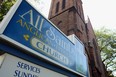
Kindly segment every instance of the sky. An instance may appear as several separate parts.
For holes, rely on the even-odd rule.
[[[91,21],[92,25],[94,29],[99,29],[103,27],[108,28],[106,29],[116,30],[116,19],[115,21],[116,17],[116,9],[115,11],[116,4],[116,0],[82,0],[83,4],[83,6],[84,14],[86,21],[88,16],[89,17]],[[28,0],[31,1],[32,5],[33,3],[35,7],[38,8],[41,13],[47,18],[48,16],[49,11],[50,7],[51,0],[38,0],[40,1],[36,0]]]
[[[116,4],[116,0],[81,0],[83,1],[83,5],[85,16],[85,17],[89,16],[90,19],[94,28],[97,29],[98,29],[104,26],[105,27],[109,29],[115,29],[116,31],[116,19],[115,21],[116,17],[116,8],[115,10]]]

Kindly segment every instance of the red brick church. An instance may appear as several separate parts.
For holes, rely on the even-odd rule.
[[[107,77],[106,68],[105,70],[104,64],[103,64],[100,56],[100,52],[96,39],[96,37],[93,30],[91,22],[89,18],[87,19],[89,20],[85,21],[84,16],[82,2],[81,0],[52,0],[52,2],[49,14],[49,18],[61,31],[68,36],[72,34],[74,34],[84,43],[85,49],[88,59],[89,71],[90,77]],[[81,77],[80,75],[79,77]]]

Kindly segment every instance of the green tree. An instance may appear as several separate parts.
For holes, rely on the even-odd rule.
[[[13,4],[17,1],[15,0],[7,0],[3,2],[2,3],[0,9],[0,21],[2,21],[4,17],[7,13],[11,7],[13,5],[15,5]]]
[[[100,48],[102,60],[105,65],[106,68],[108,72],[109,77],[114,77],[113,74],[115,71],[116,73],[116,32],[114,31],[109,30],[104,28],[100,28],[102,29],[95,31],[98,43],[98,44]]]
[[[6,0],[4,1],[3,1],[0,7],[0,23],[2,21],[4,17],[12,6],[15,4],[16,0]],[[33,0],[39,4],[43,3],[42,0]],[[30,1],[30,2],[31,2],[32,1]],[[40,8],[40,10],[41,10],[41,9]],[[28,0],[28,1],[29,1],[29,0]]]

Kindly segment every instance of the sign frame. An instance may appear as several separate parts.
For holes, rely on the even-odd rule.
[[[40,57],[53,63],[54,64],[64,68],[76,74],[83,76],[86,76],[82,74],[77,72],[77,71],[72,70],[72,69],[65,66],[51,59],[50,59],[47,57],[43,55],[28,47],[12,39],[5,35],[3,35],[4,30],[5,30],[8,25],[8,24],[12,18],[15,13],[17,9],[20,5],[23,0],[17,0],[17,2],[15,4],[8,13],[2,22],[1,21],[0,28],[0,39],[4,40],[8,42],[10,42],[10,44],[15,45],[15,46],[24,50],[27,52],[32,53],[32,54]],[[68,39],[66,35],[62,32],[60,31],[62,30],[60,30],[53,24],[48,20],[50,23],[50,24],[54,25],[52,26],[54,27],[65,37],[73,44],[75,44],[70,40]],[[34,6],[26,0],[24,1],[28,2],[33,8]],[[41,13],[40,14],[47,20]],[[36,8],[34,9],[37,11],[38,11]]]

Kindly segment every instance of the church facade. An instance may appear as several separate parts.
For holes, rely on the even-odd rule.
[[[85,22],[83,9],[82,2],[81,0],[52,0],[52,2],[49,14],[49,18],[62,32],[68,36],[74,34],[83,42],[87,56],[88,60],[89,76],[92,77],[107,77],[106,69],[105,68],[104,64],[103,64],[100,56],[100,52],[96,39],[96,37],[93,30],[91,22],[89,18],[88,18],[87,22],[86,20]]]

